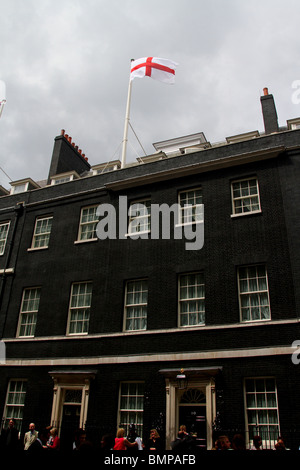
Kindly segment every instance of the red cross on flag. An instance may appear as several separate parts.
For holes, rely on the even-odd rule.
[[[130,81],[137,77],[138,78],[142,78],[147,76],[165,83],[173,84],[175,80],[175,69],[178,64],[168,59],[159,58],[155,57],[145,57],[147,58],[142,58],[132,61],[131,66]]]

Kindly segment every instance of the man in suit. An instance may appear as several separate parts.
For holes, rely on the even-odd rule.
[[[1,442],[4,450],[7,451],[14,451],[19,450],[19,432],[17,428],[14,426],[16,425],[15,421],[12,417],[8,422],[8,427],[2,431],[1,436]]]
[[[35,425],[34,423],[30,423],[29,428],[29,430],[26,434],[25,432],[24,441],[24,450],[28,450],[33,443],[35,442],[38,437],[38,431],[35,430]]]

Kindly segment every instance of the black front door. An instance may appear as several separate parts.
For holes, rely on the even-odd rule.
[[[80,423],[80,416],[81,406],[77,405],[63,404],[63,414],[61,426],[61,431],[60,435],[61,441],[61,446],[65,449],[72,450],[72,446],[74,441],[75,432],[79,429]]]
[[[179,406],[179,425],[185,425],[188,433],[192,434],[195,438],[197,447],[202,449],[206,449],[207,445],[206,428],[206,406],[196,405],[192,405],[188,406]]]

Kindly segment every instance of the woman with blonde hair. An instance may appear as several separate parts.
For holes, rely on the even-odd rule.
[[[45,448],[55,450],[59,450],[60,448],[60,439],[58,436],[58,432],[57,428],[54,427],[50,429],[50,436],[48,441],[47,442],[46,446],[43,447]]]
[[[152,451],[161,451],[162,449],[162,445],[160,436],[157,430],[156,429],[152,429],[150,432],[150,438],[149,438],[146,446],[147,450]]]
[[[116,435],[115,442],[113,450],[127,450],[128,447],[133,447],[137,445],[137,442],[131,443],[124,437],[125,433],[125,429],[123,428],[119,428]]]

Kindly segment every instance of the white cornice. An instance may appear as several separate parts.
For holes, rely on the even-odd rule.
[[[279,147],[269,148],[253,152],[227,156],[222,158],[213,159],[171,168],[166,170],[159,170],[155,172],[134,177],[105,184],[105,186],[108,190],[117,191],[133,187],[137,187],[146,184],[150,184],[175,178],[184,177],[195,174],[197,174],[249,163],[275,158],[286,148],[280,145]],[[175,157],[178,158],[186,158],[184,157]]]
[[[2,338],[2,341],[6,343],[38,342],[61,341],[75,341],[79,340],[86,341],[98,339],[125,337],[154,335],[177,334],[188,333],[198,331],[223,330],[221,331],[229,330],[260,327],[266,328],[278,325],[285,326],[283,325],[293,324],[297,325],[300,321],[299,319],[295,318],[294,319],[284,320],[271,320],[247,322],[230,324],[226,325],[222,324],[218,325],[203,325],[187,327],[181,327],[164,329],[148,330],[126,331],[92,334],[48,336],[26,337]]]
[[[0,365],[10,367],[57,366],[90,366],[105,365],[109,364],[114,365],[118,364],[141,363],[171,361],[214,360],[259,357],[266,357],[288,355],[292,356],[295,349],[290,346],[283,346],[279,347],[251,348],[240,349],[224,350],[169,353],[160,353],[135,355],[83,357],[66,358],[24,359],[9,359]]]

